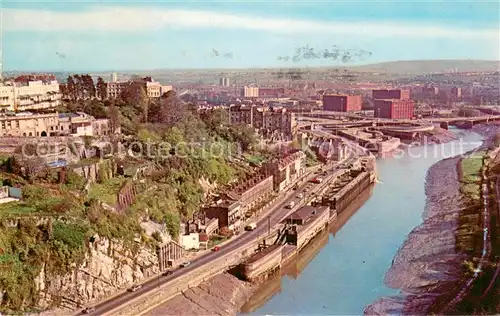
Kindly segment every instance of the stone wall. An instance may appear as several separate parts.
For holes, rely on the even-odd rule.
[[[272,271],[281,266],[282,260],[283,245],[273,245],[266,249],[261,251],[261,253],[258,253],[253,256],[246,262],[242,264],[243,275],[247,281],[253,282],[266,277],[266,274]]]
[[[266,239],[269,244],[273,243],[277,235],[275,230],[270,236],[264,236],[249,244],[246,244],[226,254],[221,256],[214,260],[209,264],[203,265],[195,269],[190,271],[171,281],[160,285],[157,291],[146,293],[131,300],[129,302],[103,315],[124,316],[133,316],[140,315],[153,308],[161,304],[169,299],[186,290],[197,286],[203,282],[208,280],[218,274],[222,273],[230,267],[238,265],[242,261],[250,255],[254,253],[255,249],[262,243],[262,239]]]

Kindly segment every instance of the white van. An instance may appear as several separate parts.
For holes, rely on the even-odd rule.
[[[255,222],[251,222],[253,223],[249,223],[245,228],[245,230],[249,231],[253,231],[257,226]]]

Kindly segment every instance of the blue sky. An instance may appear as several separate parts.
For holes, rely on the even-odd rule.
[[[3,62],[5,70],[44,71],[95,71],[172,68],[212,68],[279,67],[338,65],[342,63],[321,58],[297,62],[276,60],[278,56],[292,56],[296,48],[308,45],[318,51],[330,49],[335,45],[343,49],[361,49],[372,53],[354,60],[350,64],[362,64],[386,61],[421,59],[472,59],[499,60],[499,1],[367,1],[158,1],[112,1],[86,0],[43,1],[3,0]],[[229,53],[233,58],[222,56]]]

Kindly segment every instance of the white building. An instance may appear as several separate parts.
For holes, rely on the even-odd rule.
[[[259,88],[257,87],[251,87],[245,86],[242,90],[242,94],[241,92],[242,97],[247,98],[258,98],[259,96]]]
[[[7,111],[23,111],[40,109],[55,108],[61,104],[61,94],[59,88],[59,84],[55,78],[50,76],[23,76],[7,82],[0,84],[0,110]]]
[[[163,85],[165,86],[161,86],[161,95],[162,95],[168,92],[168,91],[172,91],[173,90],[173,86],[169,85]]]
[[[229,87],[230,85],[230,83],[229,78],[225,77],[221,77],[220,79],[219,77],[219,84],[220,86]]]

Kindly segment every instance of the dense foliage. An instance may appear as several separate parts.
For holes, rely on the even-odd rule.
[[[206,197],[206,184],[226,185],[246,172],[245,167],[235,163],[234,158],[241,158],[242,151],[250,151],[256,142],[253,130],[245,126],[230,126],[228,112],[219,110],[200,115],[193,107],[182,103],[172,91],[156,100],[147,99],[142,86],[132,84],[118,100],[105,100],[105,87],[101,78],[95,88],[89,75],[76,75],[69,78],[63,89],[66,102],[64,111],[84,111],[99,118],[109,118],[114,126],[121,126],[130,141],[150,146],[154,154],[147,157],[141,157],[142,163],[153,163],[157,169],[141,184],[136,184],[137,197],[131,207],[121,212],[114,212],[104,207],[103,202],[110,206],[116,204],[116,195],[126,179],[122,176],[117,175],[115,159],[100,161],[96,182],[88,186],[84,178],[68,168],[61,170],[41,168],[42,163],[21,161],[16,158],[3,159],[1,179],[5,185],[22,187],[23,197],[21,201],[0,205],[0,288],[3,292],[0,304],[0,311],[9,313],[25,310],[36,306],[38,296],[34,280],[43,268],[48,275],[60,275],[70,272],[78,263],[82,262],[95,235],[120,241],[132,248],[137,247],[137,240],[153,245],[162,240],[159,234],[150,237],[146,237],[140,225],[140,220],[151,220],[162,225],[173,238],[179,237],[181,220],[192,218]]]

